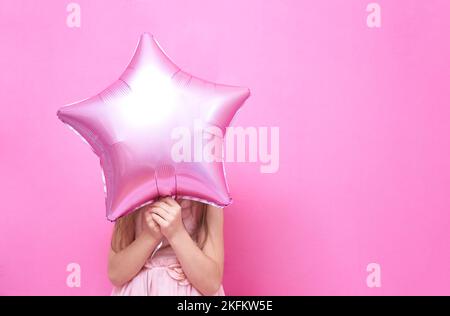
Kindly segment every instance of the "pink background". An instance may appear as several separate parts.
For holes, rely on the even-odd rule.
[[[235,126],[280,126],[280,170],[274,174],[261,174],[256,163],[227,163],[229,184],[235,203],[225,211],[226,257],[224,288],[228,295],[403,294],[450,294],[450,193],[450,91],[449,87],[450,71],[450,2],[446,0],[377,1],[382,7],[382,28],[367,28],[365,7],[370,1],[229,0],[219,1],[93,1],[81,0],[81,28],[66,27],[66,1],[1,0],[0,5],[0,177],[0,294],[108,295],[111,289],[106,272],[111,225],[105,218],[103,187],[98,159],[82,141],[57,120],[56,111],[60,106],[88,97],[102,90],[119,76],[129,61],[141,32],[146,31],[153,33],[169,56],[186,71],[213,81],[249,86],[253,94],[234,121]],[[367,288],[366,267],[371,261],[381,264],[382,288]],[[68,288],[66,266],[72,262],[80,263],[82,271],[80,288]]]

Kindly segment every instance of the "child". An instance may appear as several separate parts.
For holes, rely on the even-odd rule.
[[[224,257],[223,240],[223,210],[213,206],[190,200],[178,200],[168,197],[159,200],[117,220],[114,228],[109,256],[108,271],[109,279],[115,285],[111,295],[127,296],[132,295],[177,295],[182,296],[213,295],[224,296],[222,281]]]

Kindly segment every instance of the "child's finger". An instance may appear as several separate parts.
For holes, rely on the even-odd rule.
[[[147,222],[152,223],[156,225],[156,223],[153,218],[152,215],[152,213],[149,209],[149,211],[145,213],[145,218]]]
[[[152,209],[152,213],[157,215],[165,220],[167,220],[169,215],[171,214],[164,209],[160,207],[153,207]]]
[[[158,225],[162,226],[166,226],[167,225],[167,221],[166,221],[161,217],[155,213],[152,213],[152,217],[158,224]]]
[[[177,209],[181,209],[181,207],[173,198],[169,197],[165,197],[160,200],[159,201],[164,208],[170,212],[170,213],[175,214]]]
[[[160,227],[156,222],[155,220],[151,219],[150,219],[148,223],[148,226],[153,230],[158,232],[160,231]]]
[[[170,205],[169,205],[163,201],[160,200],[158,201],[154,203],[153,202],[153,207],[157,207],[161,208],[169,213],[170,213],[170,209],[171,209]]]

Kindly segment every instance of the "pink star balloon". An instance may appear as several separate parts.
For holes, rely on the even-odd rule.
[[[247,88],[218,84],[197,78],[183,71],[168,58],[152,35],[144,33],[140,38],[132,60],[119,79],[97,95],[79,102],[62,107],[57,114],[60,119],[71,127],[89,144],[100,159],[105,182],[107,218],[112,221],[162,196],[170,196],[196,200],[222,207],[228,205],[231,201],[224,171],[222,143],[225,131],[235,114],[249,96],[251,91]],[[203,153],[210,150],[214,159],[205,158]]]

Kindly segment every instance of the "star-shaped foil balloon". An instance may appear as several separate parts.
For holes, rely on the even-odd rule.
[[[228,205],[231,201],[226,181],[223,163],[223,138],[226,128],[238,110],[251,93],[247,88],[218,84],[197,78],[183,71],[168,58],[152,35],[144,33],[140,38],[132,60],[119,79],[95,96],[61,108],[57,113],[59,118],[71,127],[89,143],[95,153],[99,156],[105,181],[107,218],[112,221],[131,212],[142,205],[149,203],[162,196],[173,196],[196,200],[222,207]]]

